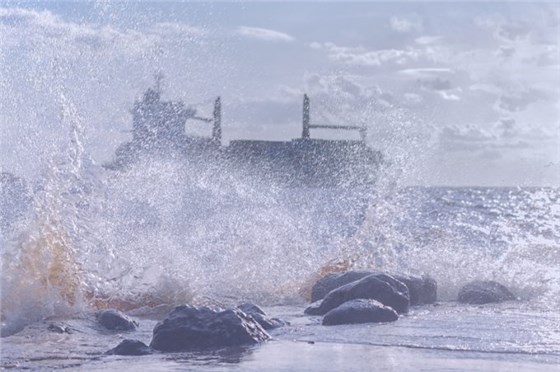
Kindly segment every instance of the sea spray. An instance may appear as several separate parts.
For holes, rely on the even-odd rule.
[[[455,300],[461,286],[474,279],[496,280],[510,287],[520,298],[532,302],[535,306],[556,307],[560,280],[557,270],[557,265],[560,259],[560,249],[558,217],[558,188],[420,188],[404,187],[388,197],[373,202],[367,216],[358,233],[346,242],[354,268],[377,268],[391,271],[417,273],[424,272],[433,276],[439,282],[438,293],[439,299],[444,301]]]
[[[134,272],[143,271],[147,265],[152,273],[162,269],[175,277],[201,295],[222,296],[250,296],[276,293],[280,298],[279,289],[307,274],[316,261],[317,249],[313,248],[314,241],[308,233],[310,222],[281,203],[279,191],[268,188],[259,190],[254,183],[237,176],[234,170],[220,171],[221,177],[216,178],[210,163],[203,167],[193,164],[187,158],[183,163],[172,160],[152,160],[125,172],[112,174],[108,190],[113,208],[111,218],[113,229],[106,232],[109,241],[113,239],[121,242],[119,256],[128,258],[124,264]],[[144,219],[145,227],[141,230],[120,217],[124,213],[130,219]]]
[[[2,332],[9,334],[26,323],[48,316],[74,312],[82,307],[84,290],[81,266],[77,256],[77,238],[85,234],[82,218],[87,216],[84,206],[87,206],[87,188],[85,184],[88,180],[83,171],[83,163],[85,156],[82,145],[83,135],[80,118],[72,102],[68,100],[62,91],[58,91],[60,110],[60,122],[70,126],[68,146],[50,159],[43,181],[35,187],[33,194],[33,208],[25,223],[19,226],[20,230],[10,230],[3,238],[5,246],[2,251]]]

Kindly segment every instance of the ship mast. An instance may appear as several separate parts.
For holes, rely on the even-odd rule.
[[[302,139],[310,139],[310,129],[323,129],[346,130],[353,130],[358,131],[360,136],[361,142],[365,143],[367,138],[367,128],[365,124],[361,126],[353,125],[345,125],[323,124],[311,124],[310,119],[310,100],[306,93],[304,94],[303,101],[303,124]]]
[[[309,139],[310,137],[310,102],[308,97],[307,94],[304,94],[303,103],[303,125],[302,138],[305,139]]]
[[[155,91],[161,96],[163,82],[164,78],[164,74],[161,72],[159,72],[154,74],[155,84]]]

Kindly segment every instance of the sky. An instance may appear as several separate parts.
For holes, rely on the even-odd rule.
[[[312,122],[319,124],[348,124],[368,126],[368,144],[384,152],[405,185],[498,186],[560,186],[560,5],[554,3],[478,2],[154,2],[130,1],[65,2],[49,1],[34,2],[0,1],[0,135],[1,169],[28,176],[39,172],[51,155],[68,145],[72,125],[78,124],[83,134],[85,151],[99,164],[109,161],[120,143],[129,139],[132,122],[130,110],[134,102],[154,81],[154,73],[164,74],[163,98],[192,104],[203,115],[210,115],[212,99],[222,96],[224,141],[239,138],[287,140],[301,136],[301,109],[303,92],[310,96]],[[336,133],[314,130],[311,136],[325,138],[353,138],[353,133]],[[187,122],[188,133],[208,136],[211,130],[202,124]]]

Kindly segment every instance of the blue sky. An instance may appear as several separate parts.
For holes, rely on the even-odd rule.
[[[86,149],[99,163],[109,160],[119,143],[129,138],[131,123],[129,110],[136,97],[152,84],[155,71],[165,73],[165,97],[198,104],[203,113],[210,110],[211,97],[221,94],[224,104],[224,138],[290,139],[300,135],[301,96],[306,91],[312,99],[312,118],[315,122],[368,124],[370,145],[384,151],[401,171],[403,184],[433,185],[560,185],[560,6],[553,3],[473,2],[358,2],[283,2],[173,3],[151,2],[28,2],[0,1],[0,53],[2,90],[9,93],[1,101],[2,168],[19,173],[33,173],[47,156],[65,143],[69,124],[61,118],[61,93],[84,128]],[[193,133],[203,133],[207,128],[188,126]],[[332,134],[316,133],[324,138]]]

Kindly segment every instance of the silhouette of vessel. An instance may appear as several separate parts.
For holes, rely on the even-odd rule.
[[[159,80],[154,87],[148,89],[140,100],[136,101],[131,112],[133,116],[133,136],[131,141],[122,144],[118,147],[114,161],[105,167],[112,169],[124,169],[135,163],[143,156],[159,156],[188,157],[189,161],[206,162],[214,160],[223,165],[225,169],[234,168],[246,173],[264,182],[269,182],[288,187],[336,187],[370,185],[375,181],[378,169],[382,161],[382,154],[366,145],[366,128],[361,126],[312,124],[310,118],[310,99],[306,94],[303,98],[302,137],[288,141],[246,140],[232,140],[226,145],[222,145],[222,133],[221,100],[219,96],[215,101],[212,118],[199,117],[195,109],[188,107],[181,101],[162,101]],[[359,131],[360,140],[335,140],[311,138],[310,131],[317,128],[324,129]],[[187,120],[198,120],[212,125],[212,137],[198,137],[187,135],[185,129]]]

